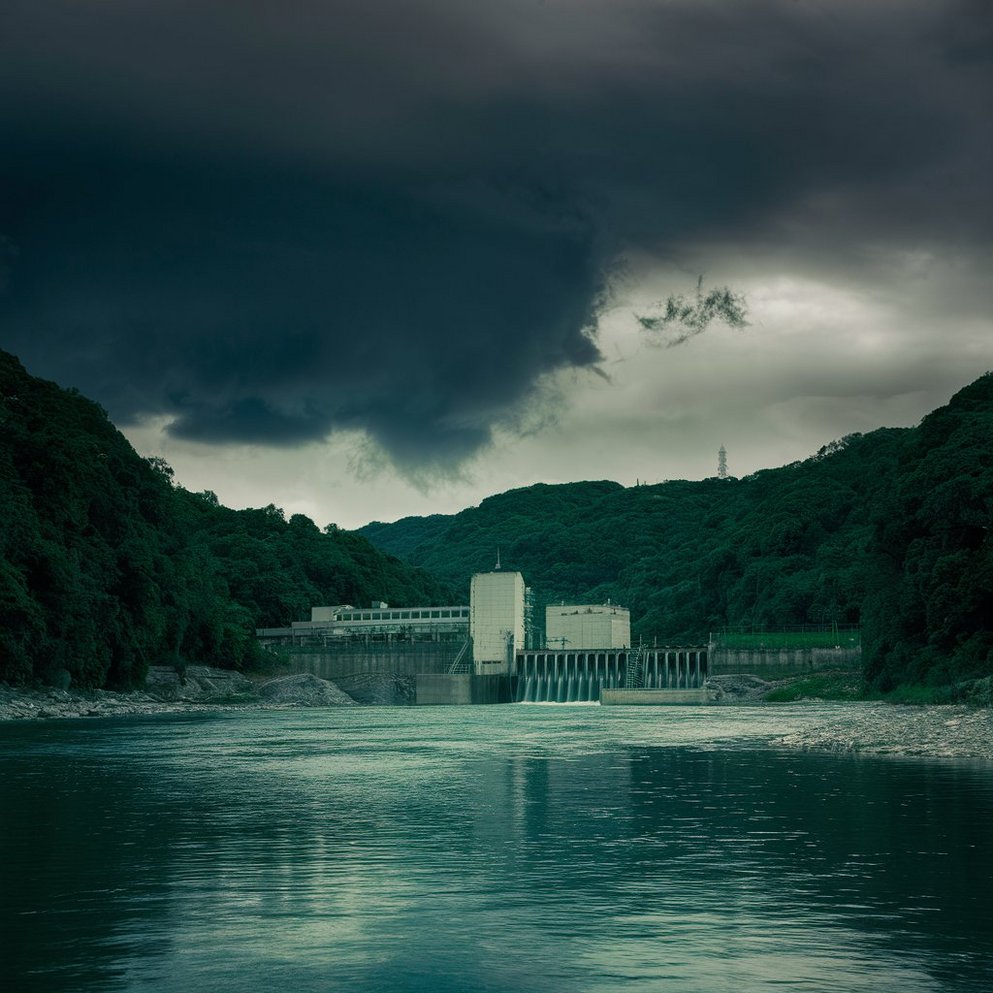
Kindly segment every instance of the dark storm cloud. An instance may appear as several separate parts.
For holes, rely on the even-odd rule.
[[[631,247],[666,254],[688,240],[811,239],[822,255],[840,257],[863,241],[931,248],[978,243],[989,235],[990,18],[980,4],[893,2],[527,2],[265,3],[14,0],[0,17],[0,177],[3,200],[0,232],[17,253],[0,306],[3,344],[38,372],[93,394],[121,421],[155,413],[173,416],[173,433],[188,438],[294,444],[346,427],[370,431],[400,466],[452,465],[479,449],[531,394],[542,373],[599,362],[593,327],[612,263]]]

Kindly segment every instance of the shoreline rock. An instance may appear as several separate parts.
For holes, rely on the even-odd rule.
[[[727,674],[708,678],[705,684],[708,704],[722,706],[763,703],[765,695],[776,685],[754,675],[748,674]]]
[[[356,706],[356,702],[333,683],[309,674],[296,674],[255,682],[239,673],[206,666],[189,666],[182,677],[173,668],[151,666],[144,689],[122,692],[103,690],[70,690],[55,688],[21,688],[0,684],[0,720],[67,719],[216,711],[220,709],[283,709],[301,707]]]
[[[310,673],[300,673],[276,677],[260,684],[256,688],[259,697],[264,701],[277,704],[289,704],[297,706],[357,706],[358,702],[340,689],[335,683],[320,678]]]

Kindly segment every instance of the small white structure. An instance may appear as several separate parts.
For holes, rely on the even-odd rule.
[[[573,650],[598,649],[615,649],[631,647],[629,609],[608,603],[595,605],[550,605],[546,607],[546,645],[548,649]]]
[[[311,624],[325,624],[334,622],[342,611],[355,609],[350,605],[339,605],[337,606],[315,606],[311,608]]]
[[[525,584],[520,572],[495,571],[473,575],[470,588],[470,605],[469,632],[472,639],[474,668],[478,675],[508,675],[512,672],[516,653],[524,648],[525,628]]]

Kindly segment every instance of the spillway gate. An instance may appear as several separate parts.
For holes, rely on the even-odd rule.
[[[661,689],[690,689],[702,687],[708,675],[708,652],[706,646],[691,646],[579,651],[550,650],[521,652],[516,655],[511,691],[516,702],[587,702],[599,700],[601,689],[630,688]]]

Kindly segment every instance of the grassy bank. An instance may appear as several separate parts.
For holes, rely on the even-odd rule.
[[[884,693],[867,688],[860,670],[844,669],[807,674],[790,679],[777,681],[777,685],[765,695],[764,700],[771,703],[787,703],[810,699],[837,701],[882,701],[894,704],[916,706],[960,704],[985,707],[993,706],[993,677],[942,686],[910,685],[896,687],[891,691]]]
[[[806,699],[839,700],[863,700],[868,698],[860,670],[846,669],[807,674],[786,680],[781,680],[764,698],[767,702],[778,703],[795,702]]]

